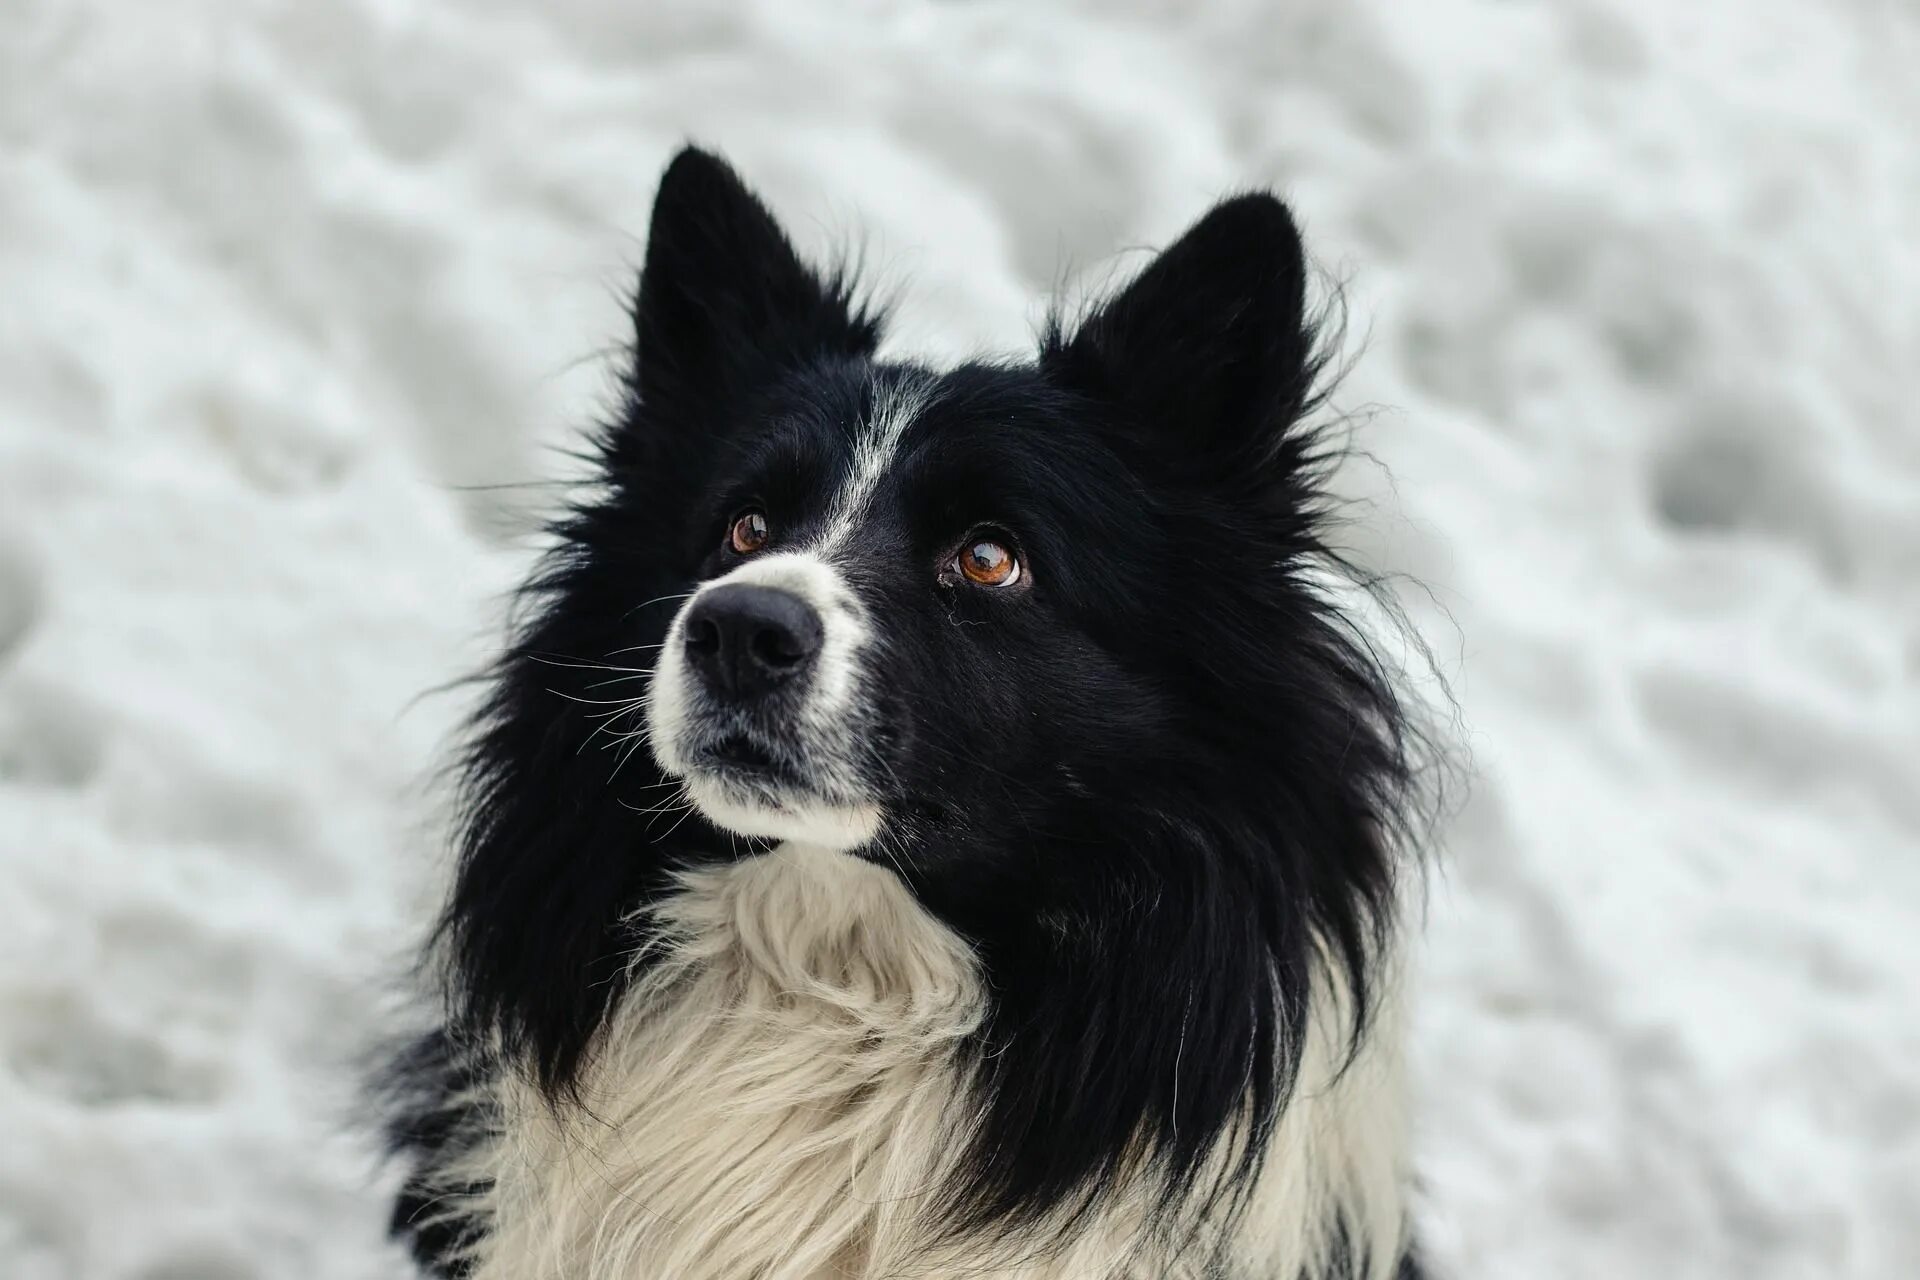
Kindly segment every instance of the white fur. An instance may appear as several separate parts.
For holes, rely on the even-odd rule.
[[[928,405],[932,386],[923,380],[903,379],[875,389],[873,406],[854,444],[852,465],[831,506],[829,518],[816,548],[823,557],[830,557],[861,524],[879,481],[894,461],[906,429]]]
[[[1124,1194],[1072,1239],[1046,1227],[1020,1238],[943,1242],[929,1210],[972,1129],[958,1051],[987,1008],[976,961],[964,943],[925,911],[890,871],[833,850],[792,845],[724,868],[687,873],[656,914],[662,954],[618,1008],[584,1075],[581,1107],[554,1109],[516,1081],[499,1086],[501,1126],[448,1179],[490,1178],[495,1190],[476,1209],[492,1219],[475,1280],[879,1280],[896,1277],[994,1276],[1020,1280],[1199,1280],[1194,1265],[1157,1256],[1140,1235],[1139,1197]],[[1406,1180],[1396,1021],[1383,1018],[1370,1049],[1342,1075],[1337,1000],[1316,1014],[1296,1098],[1280,1124],[1250,1210],[1226,1252],[1251,1275],[1293,1277],[1327,1250],[1323,1224],[1340,1211],[1366,1240],[1400,1239]],[[1383,1280],[1395,1261],[1383,1251],[1363,1275]]]

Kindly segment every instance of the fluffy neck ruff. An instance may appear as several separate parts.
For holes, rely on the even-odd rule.
[[[494,1086],[495,1132],[446,1173],[451,1181],[490,1186],[478,1208],[489,1223],[473,1273],[477,1280],[741,1280],[816,1280],[913,1276],[1092,1277],[1387,1276],[1395,1263],[1389,1250],[1358,1257],[1352,1241],[1395,1242],[1402,1232],[1404,1175],[1395,1026],[1383,1015],[1358,1059],[1348,1064],[1338,1007],[1315,1011],[1294,1095],[1229,1235],[1219,1224],[1192,1223],[1175,1259],[1146,1227],[1148,1206],[1164,1198],[1148,1173],[1100,1192],[1097,1212],[1071,1225],[1041,1223],[989,1239],[955,1239],[943,1227],[943,1197],[969,1147],[977,1111],[967,1044],[989,1013],[982,973],[968,945],[922,908],[892,872],[849,856],[791,845],[727,867],[683,873],[644,923],[650,955],[616,1008],[580,1079],[577,1102],[558,1106],[510,1076]]]

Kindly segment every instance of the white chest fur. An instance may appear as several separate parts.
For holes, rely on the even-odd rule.
[[[891,871],[842,854],[790,845],[726,868],[691,873],[658,911],[661,955],[619,1007],[583,1079],[580,1108],[557,1112],[519,1085],[503,1085],[504,1132],[474,1151],[475,1169],[494,1184],[476,1280],[832,1280],[991,1275],[1029,1280],[1185,1275],[1178,1264],[1141,1258],[1126,1196],[1063,1249],[1051,1235],[955,1245],[932,1237],[926,1211],[969,1135],[970,1117],[958,1052],[987,1009],[980,973],[968,946],[921,908]],[[1394,1030],[1383,1021],[1375,1049],[1336,1080],[1331,1043],[1309,1047],[1298,1097],[1285,1117],[1233,1255],[1265,1274],[1295,1274],[1328,1246],[1320,1227],[1338,1210],[1368,1238],[1394,1240],[1400,1229],[1404,1183]]]

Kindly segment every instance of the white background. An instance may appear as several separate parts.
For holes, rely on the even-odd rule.
[[[1017,350],[1055,284],[1109,280],[1231,188],[1274,183],[1293,200],[1323,268],[1348,286],[1358,364],[1341,397],[1377,461],[1346,474],[1362,554],[1428,585],[1409,601],[1453,684],[1479,779],[1432,887],[1415,1040],[1426,1233],[1447,1277],[1903,1278],[1920,1274],[1920,82],[1920,11],[1911,0],[1153,4],[446,3],[6,0],[0,6],[0,1275],[10,1280],[223,1280],[392,1276],[374,1165],[346,1131],[353,1068],[421,916],[440,849],[428,772],[465,695],[415,696],[485,658],[504,589],[523,569],[571,433],[602,405],[656,173],[686,136],[725,148],[816,253],[862,242],[880,281],[903,287],[898,351]]]

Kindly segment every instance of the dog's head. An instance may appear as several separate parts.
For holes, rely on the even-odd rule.
[[[1079,822],[1080,810],[1199,786],[1271,755],[1287,726],[1252,721],[1266,686],[1298,679],[1285,648],[1311,600],[1296,589],[1303,515],[1293,483],[1304,461],[1289,440],[1314,372],[1299,241],[1284,206],[1264,194],[1225,202],[1075,330],[1051,329],[1034,364],[967,364],[941,373],[876,358],[877,322],[852,305],[843,286],[806,268],[765,209],[718,160],[690,151],[669,170],[659,194],[637,308],[636,410],[616,444],[613,482],[664,531],[644,594],[672,599],[633,618],[607,648],[653,654],[645,717],[653,756],[711,824],[734,834],[866,850],[939,879],[944,866],[978,890],[1023,835]]]

